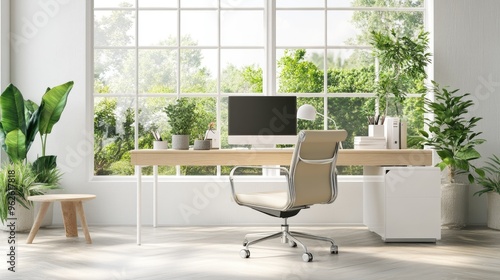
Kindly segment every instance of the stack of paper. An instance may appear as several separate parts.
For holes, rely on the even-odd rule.
[[[384,137],[375,137],[361,136],[358,136],[354,137],[354,149],[386,149],[386,138]]]

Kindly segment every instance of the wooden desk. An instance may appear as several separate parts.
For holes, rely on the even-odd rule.
[[[131,163],[136,166],[137,182],[137,244],[141,245],[141,201],[142,179],[142,166],[153,166],[153,226],[157,227],[157,204],[158,166],[161,165],[173,166],[178,165],[194,165],[198,166],[217,165],[290,165],[292,156],[293,149],[232,149],[210,150],[158,150],[145,149],[131,151]],[[362,150],[344,149],[339,151],[337,165],[343,166],[350,165],[375,166],[428,166],[432,165],[432,150],[415,150],[411,149],[395,150],[386,149],[380,150]]]

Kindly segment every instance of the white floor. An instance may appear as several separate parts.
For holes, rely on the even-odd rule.
[[[437,243],[383,243],[376,234],[370,232],[364,227],[336,227],[290,228],[334,238],[339,246],[339,255],[329,255],[329,244],[318,241],[305,241],[314,256],[313,262],[307,264],[301,260],[301,248],[291,248],[275,239],[250,247],[251,256],[248,260],[240,258],[239,253],[245,232],[278,231],[280,227],[161,227],[157,228],[143,227],[143,246],[135,245],[135,227],[113,227],[89,226],[94,244],[86,244],[84,238],[65,238],[63,228],[41,229],[32,244],[25,244],[27,233],[17,233],[16,272],[9,272],[6,261],[0,262],[0,279],[159,279],[331,279],[498,279],[500,272],[500,232],[482,227],[455,231],[443,229],[443,239]],[[8,234],[1,231],[0,238],[1,255],[6,256]]]

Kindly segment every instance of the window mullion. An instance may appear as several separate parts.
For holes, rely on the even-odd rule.
[[[265,95],[273,95],[277,92],[276,87],[276,21],[276,0],[266,1],[265,12],[265,24],[264,22],[265,30],[265,34],[266,38],[265,43],[266,60],[264,72],[264,86],[263,90]]]

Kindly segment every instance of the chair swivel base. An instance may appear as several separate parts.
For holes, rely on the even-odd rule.
[[[302,260],[306,262],[311,262],[313,259],[313,255],[308,251],[306,246],[302,242],[297,239],[297,237],[302,238],[316,240],[326,241],[331,243],[330,250],[330,254],[338,254],[338,247],[335,243],[333,239],[299,232],[291,231],[290,233],[288,224],[286,224],[286,218],[285,220],[285,224],[281,226],[281,231],[264,237],[259,238],[254,240],[248,241],[248,237],[250,234],[246,235],[243,244],[244,248],[240,251],[240,256],[243,258],[250,258],[250,253],[249,246],[263,241],[275,238],[281,237],[281,243],[288,243],[290,247],[296,247],[298,243],[302,247],[304,252],[302,256]]]

